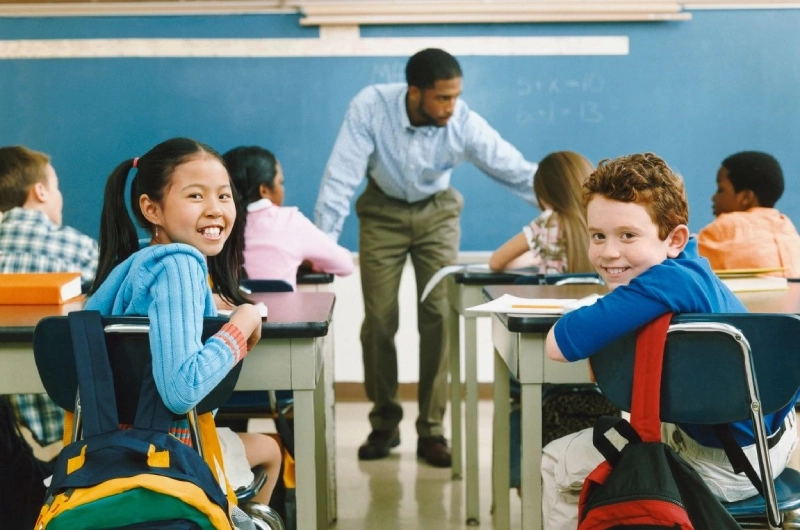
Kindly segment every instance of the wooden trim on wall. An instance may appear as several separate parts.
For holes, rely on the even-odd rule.
[[[298,9],[286,7],[284,0],[182,0],[178,1],[150,0],[130,0],[122,2],[111,0],[88,1],[84,2],[72,0],[50,0],[43,2],[32,0],[0,0],[0,16],[34,17],[41,16],[141,16],[168,15],[215,15],[296,13]]]

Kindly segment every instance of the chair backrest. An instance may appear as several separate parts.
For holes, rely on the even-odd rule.
[[[547,274],[525,275],[518,277],[513,284],[555,285],[584,284],[592,284],[603,285],[604,283],[598,273],[562,273],[558,274]]]
[[[589,284],[604,285],[603,281],[600,277],[598,273],[565,273],[561,274],[551,274],[542,276],[543,285],[557,285],[580,284]]]
[[[110,316],[102,318],[106,334],[106,341],[113,377],[120,423],[132,423],[136,411],[144,367],[149,366],[150,348],[148,333],[149,322],[146,317]],[[34,356],[38,371],[46,392],[56,404],[67,411],[74,412],[78,382],[69,321],[67,316],[45,317],[35,327],[33,341]],[[222,405],[234,389],[243,363],[238,363],[214,389],[195,407],[198,414],[211,411]],[[227,320],[223,318],[206,318],[202,335],[203,342],[218,330]]]
[[[707,424],[726,423],[751,419],[749,383],[756,385],[764,415],[783,409],[794,398],[800,385],[800,357],[792,350],[800,334],[800,317],[788,314],[680,314],[672,319],[666,345],[662,376],[661,420],[666,422]],[[598,384],[608,399],[623,410],[630,410],[633,368],[635,353],[636,333],[632,333],[610,344],[589,359]],[[726,328],[712,324],[727,324],[734,329]]]
[[[779,527],[781,521],[770,461],[764,416],[782,409],[793,401],[800,386],[800,358],[791,350],[800,333],[800,317],[788,314],[684,314],[673,317],[668,332],[663,361],[660,412],[661,422],[712,425],[752,420],[759,470],[770,527]],[[637,334],[633,333],[613,343],[591,357],[591,363],[598,385],[610,401],[624,410],[630,410],[632,378]]]
[[[245,290],[251,292],[291,292],[294,290],[288,282],[278,279],[240,279],[240,286]]]

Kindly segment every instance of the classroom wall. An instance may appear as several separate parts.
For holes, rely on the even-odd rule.
[[[408,54],[429,44],[449,48],[460,58],[464,72],[464,99],[533,161],[554,150],[569,149],[582,152],[594,161],[636,151],[655,150],[686,177],[691,209],[691,229],[696,231],[711,220],[710,198],[719,161],[737,150],[760,149],[774,153],[786,169],[787,191],[778,206],[796,219],[800,218],[798,195],[800,105],[796,104],[800,78],[800,10],[695,11],[690,22],[363,26],[359,32],[338,37],[312,27],[300,27],[297,14],[214,16],[168,16],[0,18],[0,144],[24,144],[51,154],[65,195],[65,222],[96,236],[105,177],[119,161],[140,155],[160,140],[179,135],[195,137],[223,151],[240,144],[261,144],[275,151],[286,173],[287,200],[311,217],[323,169],[350,98],[367,83],[401,81]],[[455,170],[452,182],[464,195],[462,251],[490,251],[520,229],[536,212],[467,164]],[[347,220],[341,243],[357,252],[357,221],[353,215]]]
[[[122,160],[140,155],[160,140],[179,135],[194,137],[223,151],[240,144],[261,144],[276,152],[286,175],[287,200],[311,217],[323,169],[350,98],[367,83],[402,81],[406,57],[425,46],[441,46],[457,55],[464,71],[464,99],[533,161],[554,150],[574,149],[594,160],[650,149],[661,155],[685,177],[691,208],[691,229],[696,231],[712,219],[710,201],[719,162],[738,150],[757,149],[772,152],[784,166],[788,188],[778,206],[796,220],[800,219],[798,176],[800,152],[795,146],[800,132],[800,10],[696,11],[691,21],[646,23],[527,24],[394,26],[365,27],[339,36],[299,25],[297,15],[40,17],[0,18],[0,145],[24,144],[51,154],[65,197],[64,222],[96,237],[105,176]],[[455,170],[452,182],[467,199],[462,221],[462,252],[493,250],[537,213],[467,164]],[[358,274],[336,281],[336,380],[362,380],[358,335],[362,312]],[[417,380],[417,343],[413,277],[406,271],[401,288],[400,381]],[[353,215],[346,222],[341,243],[357,252],[357,221]],[[480,351],[491,351],[487,319],[479,322]],[[481,381],[491,381],[491,355],[484,355],[479,371]]]

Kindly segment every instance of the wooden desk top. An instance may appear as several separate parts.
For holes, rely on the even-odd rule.
[[[262,325],[262,338],[292,338],[319,337],[327,335],[332,316],[335,299],[334,293],[326,292],[289,292],[285,293],[254,293],[249,297],[258,302],[263,302],[268,308],[268,317]],[[82,309],[84,301],[61,305],[0,305],[0,342],[28,342],[32,340],[33,330],[38,321],[47,316],[58,316]]]
[[[487,301],[493,300],[505,294],[523,298],[578,299],[594,294],[604,294],[608,292],[607,287],[603,285],[589,284],[570,284],[561,286],[545,285],[502,285],[488,286],[483,289],[484,297]],[[505,323],[509,331],[527,333],[538,333],[547,332],[557,321],[560,315],[547,315],[513,314],[497,313],[498,318]]]
[[[488,286],[483,289],[484,296],[488,301],[498,298],[504,294],[527,298],[581,298],[594,293],[603,294],[607,292],[606,286],[577,284],[560,286],[516,285],[506,285]],[[767,291],[736,293],[751,313],[785,313],[800,314],[800,283],[789,282],[787,290]],[[535,333],[548,331],[558,319],[560,315],[529,315],[497,314],[511,332]]]

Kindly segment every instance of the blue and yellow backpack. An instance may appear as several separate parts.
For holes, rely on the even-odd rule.
[[[158,529],[163,530],[232,530],[230,511],[236,500],[225,478],[219,445],[211,413],[201,414],[198,423],[203,454],[169,434],[173,414],[166,408],[156,389],[149,361],[143,372],[141,390],[132,429],[120,429],[112,372],[110,367],[101,318],[97,312],[76,312],[69,315],[80,397],[83,438],[72,442],[72,413],[68,412],[65,421],[65,446],[58,458],[35,529],[44,530]]]

